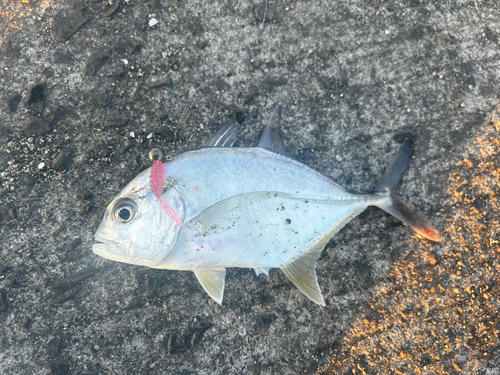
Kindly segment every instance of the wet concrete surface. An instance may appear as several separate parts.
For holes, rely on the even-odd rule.
[[[416,254],[425,266],[434,267],[424,254],[432,253],[441,267],[450,265],[442,248],[456,242],[459,249],[468,245],[446,231],[460,206],[449,200],[454,175],[467,167],[466,159],[476,166],[469,147],[484,132],[498,102],[500,7],[493,1],[306,1],[292,2],[110,1],[57,2],[35,0],[10,2],[0,9],[0,305],[0,372],[49,374],[162,373],[183,374],[277,374],[313,373],[334,367],[335,373],[379,373],[367,346],[350,341],[355,328],[361,337],[360,318],[379,323],[373,298],[386,301],[382,289],[395,278],[394,270]],[[301,294],[278,269],[257,278],[252,270],[228,269],[223,306],[212,303],[192,273],[151,269],[107,261],[92,254],[93,236],[107,205],[123,186],[148,165],[147,150],[158,146],[171,156],[199,147],[223,124],[235,119],[239,145],[255,146],[268,116],[278,103],[283,107],[283,133],[289,154],[353,191],[366,192],[374,188],[406,133],[417,133],[414,159],[399,188],[402,197],[427,215],[446,236],[444,244],[423,246],[410,230],[380,210],[369,208],[334,237],[318,261],[318,277],[327,307],[317,306]],[[497,338],[492,327],[498,327],[498,287],[492,282],[482,284],[478,275],[468,279],[470,284],[489,285],[491,307],[484,308],[487,344],[479,328],[470,331],[469,347],[436,345],[437,356],[418,350],[421,336],[410,330],[393,339],[402,341],[400,353],[382,343],[375,347],[388,362],[404,353],[414,359],[414,367],[399,362],[385,371],[408,373],[500,373]],[[427,289],[452,288],[453,283],[435,279]],[[432,310],[429,316],[436,322],[451,322]],[[401,309],[406,317],[417,319],[417,311]],[[456,341],[462,322],[458,320],[451,338]],[[471,355],[477,363],[475,368],[464,365]],[[477,211],[492,206],[473,201]],[[483,225],[490,226],[495,220],[486,216]],[[483,142],[494,144],[494,134]],[[433,270],[423,267],[422,276]],[[496,251],[494,241],[488,251]]]

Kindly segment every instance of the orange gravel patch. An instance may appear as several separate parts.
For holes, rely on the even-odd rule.
[[[472,141],[466,158],[458,163],[456,170],[449,179],[449,197],[447,204],[452,207],[452,215],[446,219],[447,227],[443,232],[443,241],[438,245],[414,236],[408,245],[408,251],[392,265],[386,282],[376,288],[368,310],[354,322],[331,360],[331,367],[323,372],[329,374],[428,374],[477,373],[492,348],[499,345],[500,327],[499,311],[500,307],[500,150],[500,105],[488,124],[484,125],[480,134]]]

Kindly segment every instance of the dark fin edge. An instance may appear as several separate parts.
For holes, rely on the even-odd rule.
[[[287,152],[282,139],[281,132],[281,106],[278,105],[273,111],[265,127],[259,142],[258,146],[266,149],[273,152],[288,156]]]
[[[403,142],[379,183],[375,191],[378,192],[389,191],[389,196],[387,201],[376,206],[391,214],[413,229],[419,234],[428,239],[434,241],[439,242],[441,239],[439,232],[425,216],[418,212],[412,207],[399,198],[396,192],[399,182],[401,178],[411,161],[413,154],[412,148],[414,136],[412,134]]]

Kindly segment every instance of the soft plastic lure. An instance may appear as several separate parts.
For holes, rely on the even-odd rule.
[[[151,190],[161,206],[172,220],[180,226],[183,227],[182,221],[178,216],[175,211],[162,197],[163,184],[165,175],[163,162],[161,161],[162,155],[162,151],[158,149],[152,149],[149,153],[149,157],[153,162],[150,175],[150,184]]]

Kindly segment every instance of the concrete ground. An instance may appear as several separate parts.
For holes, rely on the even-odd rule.
[[[500,374],[499,329],[498,239],[499,123],[495,109],[500,97],[500,9],[496,1],[443,0],[371,1],[238,1],[88,0],[84,1],[4,0],[0,5],[0,368],[1,374],[284,374],[309,373]],[[93,236],[108,203],[138,173],[149,166],[147,150],[158,146],[171,156],[199,147],[222,125],[234,118],[239,145],[255,146],[268,116],[277,104],[282,105],[284,141],[291,156],[356,192],[371,192],[402,141],[408,133],[417,134],[414,159],[400,185],[401,196],[429,217],[445,236],[439,245],[417,238],[412,231],[379,209],[369,208],[333,238],[318,261],[317,272],[327,307],[321,307],[308,300],[279,270],[257,277],[251,269],[228,269],[223,306],[212,302],[191,272],[157,270],[107,261],[92,253]]]

